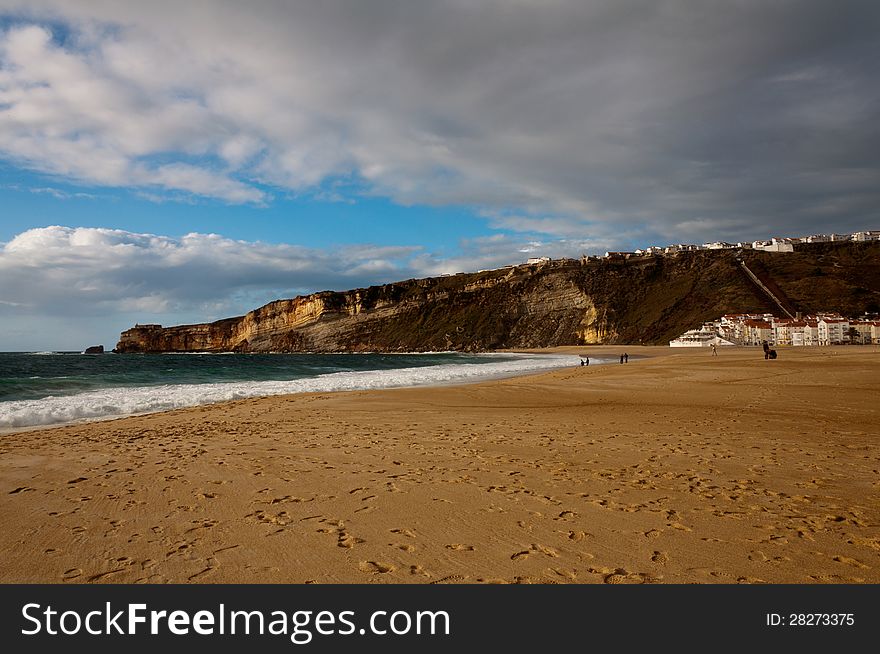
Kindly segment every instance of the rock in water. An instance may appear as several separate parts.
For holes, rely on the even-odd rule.
[[[104,349],[103,345],[98,345],[96,346],[91,346],[86,348],[83,353],[86,354],[104,354]]]

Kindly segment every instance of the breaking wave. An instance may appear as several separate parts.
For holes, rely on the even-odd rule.
[[[36,400],[14,400],[0,403],[0,428],[9,428],[68,423],[86,419],[97,419],[156,412],[246,398],[297,393],[380,389],[399,387],[454,384],[518,375],[578,365],[577,355],[506,355],[503,360],[486,363],[439,364],[431,366],[360,371],[344,371],[286,381],[251,381],[105,388],[71,395],[48,397]]]

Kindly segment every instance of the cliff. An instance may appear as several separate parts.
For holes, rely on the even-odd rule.
[[[880,242],[802,245],[789,254],[725,250],[595,261],[562,260],[482,272],[406,281],[341,292],[326,291],[297,298],[274,301],[243,316],[208,323],[170,327],[139,325],[122,333],[117,352],[295,352],[484,350],[579,344],[620,343],[663,344],[686,330],[728,312],[779,312],[776,305],[742,272],[738,256],[788,305],[804,313],[832,310],[853,316],[880,307]]]

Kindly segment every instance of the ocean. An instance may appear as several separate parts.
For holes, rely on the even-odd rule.
[[[0,429],[56,424],[166,410],[244,398],[304,392],[323,392],[462,383],[579,365],[577,355],[544,355],[503,353],[481,354],[440,353],[416,354],[118,354],[88,355],[64,352],[37,352],[33,353],[0,353]]]

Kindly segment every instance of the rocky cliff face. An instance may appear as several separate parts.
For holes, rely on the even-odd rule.
[[[589,262],[564,260],[484,272],[406,281],[343,292],[324,292],[270,303],[243,316],[205,324],[178,326],[140,325],[123,332],[116,349],[120,352],[293,352],[482,350],[604,343],[663,343],[702,322],[728,312],[775,311],[775,307],[745,278],[736,261],[736,251],[687,252],[673,257],[643,257],[626,260]],[[746,263],[764,271],[800,311],[837,310],[852,314],[874,309],[880,304],[880,243],[804,246],[791,255],[744,251]]]

